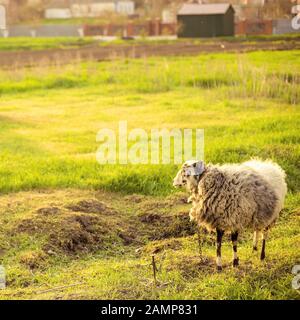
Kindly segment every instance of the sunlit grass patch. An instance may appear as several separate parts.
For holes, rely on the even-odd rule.
[[[1,70],[0,75],[0,255],[7,272],[7,289],[0,291],[1,299],[37,298],[42,299],[269,299],[299,299],[299,292],[291,287],[293,265],[300,263],[299,248],[300,199],[299,94],[299,51],[269,53],[257,52],[245,54],[218,54],[193,57],[130,59],[98,63],[82,63],[22,69]],[[201,262],[198,253],[197,237],[187,215],[190,206],[185,203],[187,197],[185,193],[177,194],[172,185],[172,179],[178,169],[178,165],[101,165],[96,161],[97,143],[96,136],[99,129],[106,128],[117,130],[120,120],[128,120],[128,130],[141,127],[148,133],[154,128],[203,128],[205,132],[205,161],[214,163],[241,162],[253,157],[270,158],[279,163],[286,172],[289,191],[285,207],[267,242],[267,260],[262,265],[257,254],[252,254],[250,231],[241,235],[238,248],[241,266],[236,270],[231,267],[232,251],[230,241],[226,237],[223,248],[224,272],[218,273],[215,269],[214,235],[206,235],[203,248],[205,262]],[[150,266],[152,252],[160,268],[157,276],[158,286],[154,288],[152,270]]]
[[[266,58],[265,53],[257,52],[242,55],[228,54],[215,54],[196,57],[154,58],[135,60],[126,60],[98,63],[81,63],[72,65],[0,71],[2,99],[0,107],[1,131],[0,147],[1,165],[0,189],[5,192],[45,187],[74,187],[103,188],[107,190],[126,192],[141,192],[145,194],[165,194],[172,191],[170,180],[177,166],[154,166],[149,169],[141,166],[126,167],[122,166],[101,167],[97,164],[95,155],[97,148],[96,135],[99,129],[108,127],[117,130],[119,120],[127,120],[129,129],[141,127],[148,132],[153,128],[205,128],[205,155],[208,162],[239,162],[253,156],[275,159],[287,170],[289,186],[293,191],[298,190],[299,172],[297,164],[299,160],[298,127],[299,82],[297,68],[300,60],[298,51],[274,52]]]
[[[267,260],[261,264],[258,254],[253,254],[251,243],[251,232],[245,232],[241,234],[238,247],[240,266],[236,268],[231,267],[232,253],[231,243],[228,236],[224,237],[222,252],[224,267],[222,274],[215,269],[215,235],[203,234],[203,260],[200,260],[197,235],[186,228],[186,234],[168,227],[173,225],[178,228],[184,225],[188,228],[189,224],[187,214],[189,206],[181,201],[185,194],[181,193],[165,198],[133,195],[125,197],[115,193],[107,193],[84,190],[69,189],[64,190],[37,192],[24,192],[2,196],[0,203],[1,217],[1,243],[2,261],[7,273],[7,289],[0,291],[1,299],[140,299],[299,299],[299,294],[291,285],[292,278],[291,268],[300,261],[299,250],[299,200],[297,195],[289,195],[286,204],[286,208],[267,241]],[[107,228],[98,234],[99,242],[91,242],[83,237],[76,238],[77,233],[83,231],[92,235],[101,225]],[[157,264],[157,286],[154,286],[153,272],[150,265],[153,253]],[[188,220],[182,224],[177,224],[176,216],[184,212]],[[74,246],[66,246],[66,239],[74,241]],[[101,242],[103,236],[111,238]],[[162,233],[165,229],[174,233]],[[76,229],[73,221],[79,222]],[[101,223],[101,218],[105,218],[105,224]],[[63,237],[72,231],[68,238]],[[64,224],[69,218],[70,224]],[[94,224],[88,224],[93,218]],[[154,238],[160,233],[160,237]]]

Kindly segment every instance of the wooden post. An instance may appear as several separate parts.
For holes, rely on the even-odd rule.
[[[157,269],[155,259],[155,255],[152,255],[152,263],[151,263],[153,270],[154,283],[155,287],[157,286],[157,282],[156,275]]]

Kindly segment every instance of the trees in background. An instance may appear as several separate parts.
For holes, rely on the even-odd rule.
[[[44,9],[46,4],[50,1],[48,0],[10,0],[8,6],[8,23],[11,24],[26,22],[30,22],[35,23],[39,21],[43,18]]]
[[[293,5],[293,1],[285,0],[275,0],[269,1],[271,0],[265,0],[265,4],[263,8],[263,19],[268,19],[287,18],[291,16],[291,9]]]

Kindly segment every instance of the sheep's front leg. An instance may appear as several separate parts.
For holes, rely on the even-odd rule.
[[[220,271],[222,270],[222,267],[221,252],[222,238],[224,234],[224,231],[219,229],[217,229],[217,246],[217,261],[216,259],[217,266],[217,270]]]
[[[235,267],[239,265],[239,259],[237,253],[237,246],[238,232],[233,232],[231,233],[231,237],[233,252],[233,266]]]
[[[191,222],[195,220],[195,211],[192,207],[192,209],[190,209],[189,213],[189,217]]]
[[[257,251],[258,249],[258,241],[260,233],[259,231],[254,231],[253,238],[253,251]]]

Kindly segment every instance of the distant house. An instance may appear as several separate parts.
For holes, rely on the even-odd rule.
[[[50,19],[65,19],[70,18],[93,17],[97,17],[103,15],[104,13],[111,12],[127,15],[133,15],[135,10],[135,5],[133,1],[127,0],[88,0],[84,1],[68,0],[52,0],[48,5],[45,11],[45,18]]]
[[[7,3],[6,1],[2,1],[0,0],[0,30],[5,30],[6,28],[6,7]]]
[[[177,14],[177,19],[179,24],[179,28],[178,37],[206,37],[229,36],[234,36],[234,16],[235,12],[233,8],[230,4],[209,4],[191,3],[187,3],[182,5]]]
[[[127,15],[133,15],[135,12],[135,5],[134,1],[115,1],[115,9],[117,13]]]
[[[54,0],[50,2],[45,10],[45,18],[48,19],[67,19],[72,17],[72,15],[70,5],[68,1],[60,0]]]
[[[94,17],[101,16],[103,13],[108,12],[115,12],[115,5],[114,1],[100,1],[95,0],[84,3],[84,1],[80,2],[74,2],[71,6],[71,12],[73,17]]]

